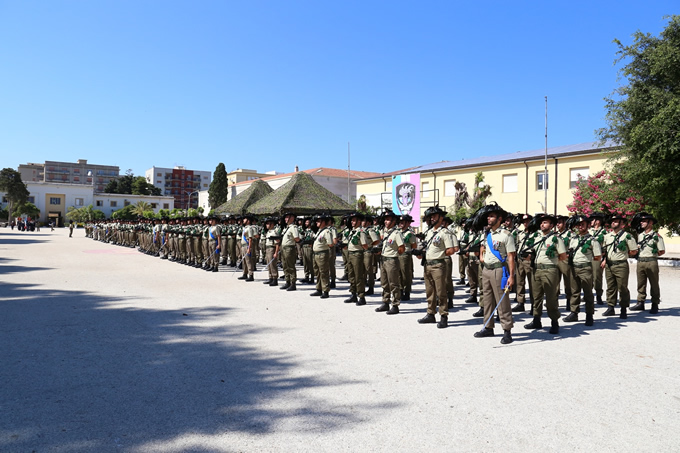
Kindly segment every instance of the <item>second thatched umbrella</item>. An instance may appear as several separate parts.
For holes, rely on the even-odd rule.
[[[314,180],[308,173],[298,172],[286,183],[251,206],[246,210],[250,213],[255,215],[270,214],[282,214],[288,211],[303,215],[324,212],[335,214],[342,214],[352,212],[354,208]]]
[[[248,212],[248,208],[262,198],[273,192],[273,189],[265,182],[260,179],[255,179],[248,188],[228,201],[216,208],[214,213],[221,214],[225,214],[242,215]]]

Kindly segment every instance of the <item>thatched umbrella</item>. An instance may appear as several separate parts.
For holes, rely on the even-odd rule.
[[[282,214],[287,211],[302,215],[323,212],[335,214],[342,214],[352,212],[353,208],[339,197],[328,190],[315,181],[310,175],[304,172],[297,172],[288,182],[246,209],[249,213],[257,215],[268,214]]]
[[[215,209],[215,213],[220,214],[225,214],[242,215],[248,212],[248,207],[274,191],[266,182],[256,178],[248,188],[230,200],[221,205]]]

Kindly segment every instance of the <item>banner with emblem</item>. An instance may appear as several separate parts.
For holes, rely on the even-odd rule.
[[[411,226],[415,228],[420,227],[420,174],[409,174],[405,175],[397,175],[392,177],[392,206],[393,212],[398,215],[411,215],[413,222]]]

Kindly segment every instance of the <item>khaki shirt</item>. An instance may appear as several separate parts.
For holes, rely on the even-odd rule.
[[[266,231],[265,240],[265,247],[275,247],[278,240],[275,240],[274,237],[280,237],[281,235],[281,229],[277,224],[275,227],[271,229]]]
[[[363,228],[364,231],[367,235],[370,241],[369,246],[373,243],[378,242],[380,241],[380,237],[378,233],[371,227],[370,227]]]
[[[665,251],[665,246],[663,238],[656,231],[652,231],[649,233],[640,233],[638,236],[638,244],[645,242],[640,248],[639,257],[643,258],[658,257],[659,252]]]
[[[574,250],[573,260],[573,264],[577,264],[579,265],[592,263],[595,256],[600,257],[602,253],[601,247],[599,241],[589,234],[582,236],[575,234],[570,237],[569,248]]]
[[[631,234],[622,230],[615,234],[612,230],[606,234],[604,238],[604,249],[607,255],[606,258],[610,261],[623,261],[629,259],[629,251],[633,251],[638,249],[636,241]]]
[[[543,233],[538,231],[534,239],[534,243],[537,244],[542,241],[542,243],[534,247],[536,253],[535,264],[548,264],[557,265],[559,262],[559,255],[567,252],[563,239],[557,234],[551,234],[544,242],[543,239],[548,235],[543,235]]]
[[[249,242],[253,240],[257,234],[256,229],[252,226],[248,225],[243,227],[240,237],[240,242],[242,246],[246,246],[250,243]]]
[[[430,261],[431,260],[442,259],[446,257],[445,251],[449,248],[456,247],[457,240],[447,228],[440,228],[438,229],[432,229],[428,230],[425,238],[425,242],[427,246],[426,256],[426,260]]]
[[[516,250],[514,238],[503,228],[499,228],[490,232],[493,249],[498,251],[503,259],[506,260],[509,253],[514,253]],[[480,233],[481,239],[481,247],[484,247],[484,263],[489,265],[499,263],[500,261],[489,248],[487,237]]]
[[[313,251],[316,252],[329,251],[330,247],[329,246],[333,245],[333,234],[330,228],[326,227],[316,233],[313,245]]]
[[[398,227],[391,228],[393,229],[383,231],[382,254],[383,257],[393,258],[399,256],[398,248],[405,245],[402,233]]]
[[[409,227],[406,228],[408,229],[402,230],[402,234],[404,241],[405,249],[405,253],[409,253],[417,247],[417,238],[416,238],[413,230]]]
[[[296,246],[296,239],[300,239],[300,235],[296,225],[292,224],[293,225],[287,225],[283,231],[282,236],[281,245],[284,247]]]
[[[220,225],[216,225],[214,226],[210,226],[209,229],[209,239],[217,241],[219,236],[221,236],[221,227]]]
[[[360,228],[350,230],[348,237],[348,251],[352,252],[363,251],[364,249],[363,245],[370,245],[367,234]]]

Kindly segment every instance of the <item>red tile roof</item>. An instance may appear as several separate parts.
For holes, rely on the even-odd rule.
[[[340,178],[347,178],[348,171],[345,169],[337,169],[322,167],[315,168],[302,171],[313,176],[320,176]],[[356,180],[357,179],[365,179],[380,176],[380,173],[362,171],[350,170],[350,179]],[[288,178],[295,174],[295,172],[288,173],[268,176],[260,178],[265,181]],[[243,181],[230,185],[244,185],[252,183],[252,179],[248,181]]]

